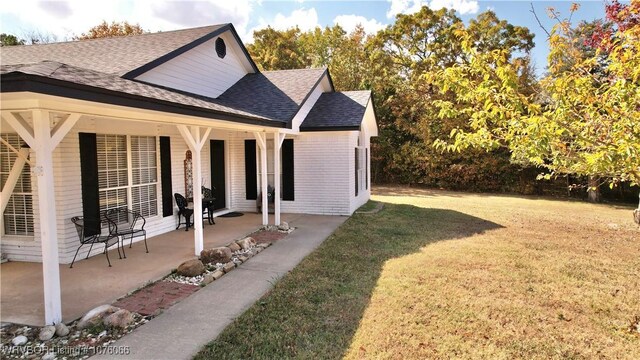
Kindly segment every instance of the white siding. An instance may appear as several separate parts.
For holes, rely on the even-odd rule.
[[[216,98],[239,80],[250,71],[243,62],[246,62],[244,55],[236,44],[234,39],[228,32],[221,35],[227,46],[226,56],[222,59],[217,56],[215,49],[215,42],[217,37],[197,46],[174,58],[140,75],[135,79],[142,81],[192,93],[209,97]]]
[[[351,215],[349,196],[349,175],[347,174],[350,158],[353,151],[349,146],[349,132],[316,132],[314,133],[303,133],[299,136],[289,137],[294,139],[294,181],[295,201],[281,201],[281,209],[282,213],[297,213],[339,215]],[[256,200],[246,200],[244,150],[244,139],[254,139],[253,135],[241,133],[233,137],[230,143],[230,150],[235,160],[231,172],[231,181],[235,185],[232,194],[232,209],[239,211],[256,211]]]
[[[359,131],[351,131],[349,138],[350,153],[349,166],[349,188],[350,210],[351,214],[370,199],[371,191],[370,175],[371,173],[371,165],[370,158],[371,160],[370,138],[363,133],[364,145],[366,148],[368,153],[367,173],[367,185],[366,189],[360,188],[356,197],[355,185],[356,181],[355,176],[355,149],[357,145],[358,138],[362,133]]]
[[[369,198],[369,191],[363,192],[356,198],[354,192],[354,152],[358,131],[344,132],[313,132],[287,137],[294,140],[295,201],[282,201],[282,212],[336,215],[350,215],[358,206]],[[172,191],[184,194],[184,162],[187,146],[175,126],[82,117],[54,151],[54,171],[59,249],[61,264],[69,264],[79,244],[78,237],[70,217],[82,215],[82,205],[79,142],[78,132],[157,136],[167,136],[171,137]],[[256,212],[256,200],[246,200],[244,154],[244,139],[254,139],[252,132],[213,131],[209,139],[226,140],[228,209],[238,211]],[[12,261],[41,261],[39,226],[36,215],[35,237],[27,239],[2,239],[2,252]],[[158,215],[147,219],[146,229],[149,237],[174,230],[177,219],[175,215],[162,217],[161,183],[158,187]],[[205,186],[211,186],[210,176],[209,143],[207,142],[202,151],[202,175]],[[85,246],[78,255],[79,259],[85,256],[89,247]],[[101,249],[94,249],[92,254],[100,254]],[[34,198],[35,210],[37,215],[37,199]],[[153,253],[153,240],[148,245]]]

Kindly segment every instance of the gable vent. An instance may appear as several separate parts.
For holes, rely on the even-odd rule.
[[[226,56],[226,45],[223,39],[219,37],[216,41],[215,44],[215,49],[218,56],[218,57],[223,58]]]

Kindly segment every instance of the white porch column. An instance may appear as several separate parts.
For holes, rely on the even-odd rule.
[[[281,161],[280,156],[282,144],[286,135],[276,132],[274,134],[274,198],[274,209],[275,225],[278,226],[281,224],[281,213],[280,209],[281,205],[281,201],[280,197],[281,191],[280,171],[281,165]]]
[[[194,175],[193,184],[194,224],[194,252],[197,257],[203,249],[203,239],[202,196],[201,185],[202,187],[202,175],[201,150],[210,135],[211,128],[206,129],[203,136],[201,136],[201,128],[198,126],[177,125],[179,131],[192,152],[193,177]]]
[[[51,130],[49,111],[36,110],[31,113],[33,117],[33,128],[19,115],[7,111],[2,113],[3,117],[35,152],[36,162],[32,172],[37,178],[38,201],[38,214],[40,225],[40,231],[42,251],[42,261],[44,292],[45,324],[54,324],[62,321],[59,264],[54,181],[52,161],[52,154],[57,145],[79,119],[80,114],[73,114],[62,120]]]
[[[262,215],[263,225],[268,225],[268,207],[267,180],[268,182],[267,173],[267,148],[266,141],[267,137],[266,133],[254,132],[255,139],[260,149],[260,157],[261,179],[262,208]]]

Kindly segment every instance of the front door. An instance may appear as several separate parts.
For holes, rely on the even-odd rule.
[[[216,199],[214,203],[214,210],[222,209],[226,208],[226,196],[225,152],[225,146],[223,140],[210,140],[211,182],[213,188],[214,196]]]

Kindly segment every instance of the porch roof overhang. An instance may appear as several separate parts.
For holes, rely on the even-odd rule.
[[[168,123],[175,125],[193,125],[220,128],[232,130],[257,131],[268,131],[287,130],[287,123],[245,114],[232,114],[222,111],[116,91],[69,82],[38,75],[19,73],[7,73],[1,75],[2,87],[0,91],[0,98],[3,110],[18,111],[39,108],[63,112],[72,112],[95,116],[106,116],[134,120]]]

